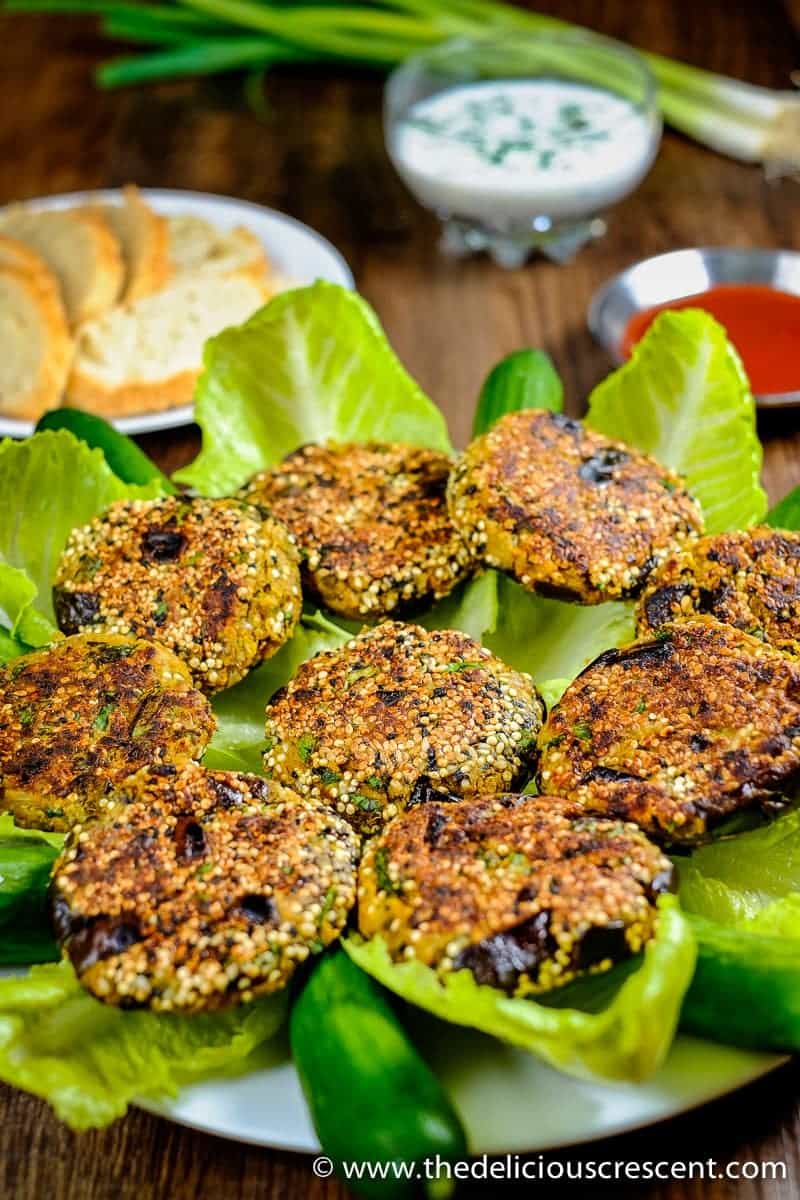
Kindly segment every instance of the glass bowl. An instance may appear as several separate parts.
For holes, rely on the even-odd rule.
[[[409,58],[390,75],[385,88],[384,120],[387,151],[398,173],[421,204],[437,213],[442,221],[444,250],[460,255],[486,250],[501,266],[518,267],[534,249],[557,261],[569,260],[584,242],[606,231],[601,214],[631,192],[648,172],[659,147],[661,128],[654,78],[641,56],[619,43],[587,33],[519,33],[481,40],[456,38]]]

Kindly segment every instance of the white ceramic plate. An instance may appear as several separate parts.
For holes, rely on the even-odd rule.
[[[349,288],[354,288],[353,276],[344,258],[325,238],[294,218],[254,203],[213,194],[169,189],[142,189],[142,194],[156,211],[165,215],[189,214],[204,218],[225,230],[243,224],[261,240],[278,277],[289,286],[303,286],[322,278]],[[186,425],[193,420],[193,409],[190,404],[161,412],[122,418],[112,422],[121,431],[128,434],[138,434]],[[31,207],[39,209],[62,209],[93,202],[119,201],[121,194],[117,188],[49,196],[26,202]],[[32,422],[0,417],[0,435],[21,438],[32,434],[34,426]]]
[[[681,1113],[734,1090],[762,1076],[786,1060],[781,1057],[742,1051],[684,1036],[677,1038],[666,1064],[656,1076],[643,1084],[599,1084],[577,1081],[552,1070],[528,1054],[480,1034],[424,1017],[418,1024],[425,1055],[450,1094],[466,1126],[470,1147],[474,1153],[513,1153],[538,1152],[595,1140],[638,1128]],[[186,1126],[231,1139],[269,1147],[312,1153],[319,1148],[285,1040],[280,1039],[270,1048],[268,1064],[240,1078],[209,1081],[185,1088],[176,1100],[162,1105],[143,1101],[140,1106]]]

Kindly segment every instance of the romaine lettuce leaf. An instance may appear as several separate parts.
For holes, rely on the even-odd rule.
[[[444,417],[406,372],[389,345],[374,311],[359,295],[322,280],[314,285],[280,294],[243,325],[227,329],[205,344],[204,371],[195,394],[196,419],[203,432],[203,447],[197,460],[176,474],[175,479],[207,495],[227,495],[253,475],[305,443],[329,439],[398,441],[445,450],[450,448]]]
[[[695,940],[673,896],[660,898],[657,936],[646,947],[637,970],[631,972],[606,1007],[597,1012],[554,1007],[529,999],[511,998],[494,988],[477,984],[468,970],[457,971],[441,980],[434,970],[414,960],[394,964],[381,938],[365,941],[355,934],[343,941],[346,951],[361,968],[408,1001],[452,1023],[473,1027],[531,1051],[559,1070],[580,1077],[640,1080],[651,1074],[663,1061],[672,1042],[684,994],[691,980],[695,962]]]
[[[592,606],[575,605],[534,595],[504,576],[498,576],[497,623],[484,635],[483,642],[499,657],[518,669],[529,672],[536,682],[555,679],[571,680],[602,651],[631,640],[634,636],[633,605],[621,602]]]
[[[250,1054],[277,1031],[286,1016],[286,992],[215,1013],[186,1016],[161,1015],[145,1011],[124,1011],[95,1000],[79,986],[70,964],[62,963],[33,967],[26,976],[0,979],[0,1080],[47,1099],[59,1117],[75,1130],[104,1126],[125,1113],[128,1103],[136,1097],[173,1097],[181,1086],[205,1076],[246,1070]]]
[[[302,663],[321,651],[336,648],[348,640],[352,633],[339,627],[320,612],[303,617],[292,638],[276,655],[251,673],[237,685],[212,697],[212,704],[217,720],[217,730],[203,758],[203,764],[211,768],[261,772],[266,704],[277,689],[287,683]]]
[[[34,607],[37,597],[37,588],[25,571],[0,560],[0,624],[12,639],[24,649],[48,644],[58,632],[54,624]]]
[[[0,562],[24,573],[23,579],[6,571],[0,575],[0,607],[13,622],[15,608],[21,624],[22,641],[31,635],[41,641],[45,627],[34,618],[37,613],[52,622],[51,584],[60,555],[71,529],[84,524],[114,501],[126,497],[146,497],[160,495],[159,481],[144,486],[124,484],[112,473],[100,449],[92,449],[65,430],[42,432],[20,442],[6,440],[0,444]]]
[[[765,518],[765,523],[776,528],[795,530],[800,529],[800,485],[791,490],[775,505],[770,509]]]
[[[662,313],[637,345],[630,360],[602,381],[590,395],[587,425],[613,439],[626,442],[680,472],[703,509],[708,533],[744,528],[764,518],[767,499],[759,481],[763,453],[756,433],[754,400],[740,359],[721,325],[706,313],[692,309]]]

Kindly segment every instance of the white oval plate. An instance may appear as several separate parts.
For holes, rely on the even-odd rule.
[[[278,277],[289,286],[303,286],[322,279],[354,289],[353,276],[344,258],[325,238],[294,218],[255,203],[213,194],[171,189],[144,189],[142,194],[154,210],[165,215],[191,214],[208,220],[224,230],[243,224],[261,240]],[[193,421],[193,405],[185,405],[161,412],[121,418],[111,422],[124,434],[141,434],[185,425]],[[40,210],[69,208],[92,202],[115,202],[122,198],[118,188],[55,195],[27,201],[26,205]],[[33,422],[0,417],[0,436],[22,438],[30,435],[35,427]]]
[[[753,1081],[787,1060],[782,1057],[739,1050],[681,1035],[676,1041],[665,1065],[654,1077],[642,1084],[600,1084],[577,1081],[555,1071],[528,1054],[480,1034],[419,1015],[420,1045],[464,1120],[471,1152],[492,1154],[540,1152],[609,1137],[683,1113]],[[307,1153],[320,1150],[285,1039],[279,1038],[270,1049],[267,1064],[240,1078],[211,1080],[183,1089],[176,1100],[164,1103],[140,1101],[138,1106],[193,1129],[252,1144]]]

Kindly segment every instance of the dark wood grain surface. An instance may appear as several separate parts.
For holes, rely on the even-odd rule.
[[[268,114],[259,118],[246,108],[237,79],[179,82],[105,95],[92,89],[91,68],[106,53],[87,21],[6,17],[0,21],[0,203],[47,193],[128,182],[226,193],[274,206],[316,227],[340,247],[354,268],[360,288],[376,307],[401,358],[445,410],[457,441],[466,439],[477,389],[495,359],[521,345],[544,346],[558,362],[573,412],[610,364],[585,330],[586,305],[598,283],[641,255],[696,244],[800,247],[800,184],[767,182],[758,170],[717,157],[674,134],[666,134],[659,160],[640,190],[614,212],[609,235],[564,269],[541,261],[510,275],[483,261],[455,264],[436,255],[436,224],[418,209],[392,173],[382,147],[379,80],[367,73],[337,71],[276,75],[267,85]],[[304,1158],[226,1143],[135,1111],[108,1131],[75,1137],[58,1124],[44,1104],[15,1091],[0,1088],[0,1196],[56,1200],[207,1200],[337,1200],[346,1193],[336,1182],[315,1181]],[[746,1090],[667,1124],[586,1149],[585,1156],[619,1159],[785,1160],[789,1177],[783,1182],[696,1182],[508,1187],[502,1193],[646,1197],[650,1200],[786,1200],[800,1196],[800,1069],[793,1063]],[[759,83],[786,87],[790,71],[800,65],[797,0],[544,0],[537,6],[658,51]],[[800,412],[762,420],[766,483],[773,499],[800,480]],[[192,429],[143,439],[146,449],[170,470],[191,458],[199,443]],[[473,1189],[487,1195],[502,1189],[497,1183]]]

